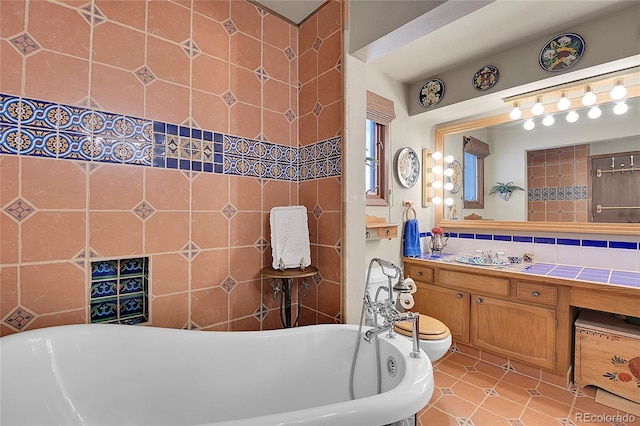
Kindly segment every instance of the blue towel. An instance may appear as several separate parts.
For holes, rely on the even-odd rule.
[[[404,231],[404,256],[409,257],[418,257],[422,255],[420,244],[420,234],[419,227],[417,219],[413,218],[408,220],[405,224]]]

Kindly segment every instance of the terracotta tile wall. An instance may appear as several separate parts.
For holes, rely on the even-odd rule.
[[[38,327],[88,322],[88,267],[91,260],[145,255],[151,258],[151,317],[153,326],[226,330],[254,330],[280,327],[277,309],[269,281],[261,282],[258,270],[271,263],[269,213],[273,206],[302,204],[308,208],[313,262],[321,269],[310,296],[303,301],[301,324],[341,321],[341,179],[334,177],[303,181],[279,180],[15,155],[0,155],[1,295],[0,314],[2,335]],[[340,135],[342,126],[341,1],[330,2],[298,28],[242,0],[216,1],[121,1],[107,0],[51,2],[20,0],[0,2],[0,93],[98,109],[297,147]]]
[[[528,152],[528,220],[535,221],[587,222],[588,198],[587,182],[588,178],[588,144],[541,150]]]

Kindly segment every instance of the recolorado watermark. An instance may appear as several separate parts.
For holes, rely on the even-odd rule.
[[[611,423],[622,423],[631,424],[636,422],[636,416],[627,413],[623,414],[598,414],[600,415],[584,412],[586,413],[575,413],[575,421],[578,423],[602,423],[606,422]]]

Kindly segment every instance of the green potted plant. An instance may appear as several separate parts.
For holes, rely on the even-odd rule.
[[[513,182],[503,183],[498,181],[497,184],[493,186],[490,190],[489,195],[495,194],[497,193],[503,200],[508,201],[511,196],[513,191],[518,190],[524,191],[523,188],[513,184]]]

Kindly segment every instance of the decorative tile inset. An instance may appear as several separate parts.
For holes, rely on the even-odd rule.
[[[508,419],[509,423],[513,426],[525,426],[525,425],[521,420],[517,419]]]
[[[184,257],[188,259],[192,259],[199,254],[200,250],[198,246],[191,242],[189,242],[183,248],[181,253]]]
[[[296,117],[295,113],[290,109],[288,109],[284,114],[286,119],[291,123]]]
[[[313,210],[313,214],[317,220],[318,219],[319,219],[323,212],[322,208],[318,205],[316,205]]]
[[[13,311],[4,321],[8,325],[14,328],[14,329],[21,330],[29,324],[35,315],[23,308],[19,307]]]
[[[156,79],[155,75],[153,73],[148,67],[144,66],[135,71],[135,73],[136,77],[145,85],[149,84],[151,82]]]
[[[256,68],[255,73],[259,80],[264,81],[265,81],[269,79],[269,76],[267,72],[261,67],[257,69]]]
[[[140,218],[144,220],[148,218],[149,216],[155,212],[155,209],[144,201],[142,201],[139,205],[134,208],[133,212],[137,214]]]
[[[22,199],[18,199],[4,210],[7,212],[7,213],[19,221],[23,220],[31,214],[35,209]]]
[[[223,214],[229,219],[231,219],[237,212],[237,211],[232,204],[227,204],[222,211]]]
[[[468,372],[477,372],[477,369],[473,366],[465,366],[465,370]]]
[[[97,6],[96,6],[91,3],[83,6],[79,8],[78,12],[83,16],[88,23],[94,25],[98,25],[106,21],[106,18],[103,13],[99,10]]]
[[[201,52],[200,50],[194,41],[190,39],[188,39],[182,43],[181,44],[182,49],[184,50],[186,54],[192,58],[193,58],[200,54]]]
[[[319,116],[322,110],[322,105],[321,105],[318,103],[316,103],[313,109],[313,114],[317,117]]]
[[[285,54],[289,60],[293,60],[296,56],[295,52],[290,48],[292,47],[287,47],[284,52]]]
[[[529,394],[533,396],[538,396],[543,395],[540,392],[535,389],[526,389]]]
[[[228,106],[231,106],[237,102],[237,100],[232,93],[228,91],[222,96],[223,99]]]
[[[140,324],[148,321],[149,303],[148,281],[149,257],[127,259],[105,260],[91,262],[90,323]]]
[[[221,285],[224,290],[228,293],[230,293],[236,285],[237,283],[234,279],[229,276],[228,276]]]
[[[455,393],[449,388],[441,388],[440,390],[443,395],[452,395]]]
[[[237,28],[231,19],[228,20],[222,23],[225,29],[229,35],[233,34],[239,30]]]
[[[266,316],[268,312],[268,311],[267,307],[263,304],[262,304],[255,310],[253,315],[257,320],[261,322]]]
[[[315,41],[312,47],[313,47],[314,50],[318,51],[322,43],[322,38],[321,40],[318,36]]]
[[[491,396],[496,396],[499,394],[492,388],[483,388],[483,391],[486,395]]]
[[[254,247],[258,250],[263,252],[269,247],[269,243],[263,238],[262,237],[258,239],[254,245]]]
[[[35,40],[28,34],[24,32],[24,34],[19,35],[10,40],[15,47],[24,55],[27,55],[41,48]]]

